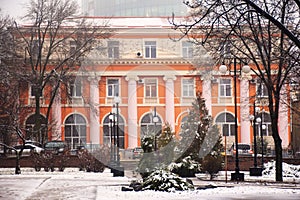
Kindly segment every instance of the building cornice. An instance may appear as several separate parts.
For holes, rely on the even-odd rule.
[[[148,59],[139,58],[135,59],[123,59],[101,60],[97,59],[97,60],[90,59],[86,60],[81,63],[83,65],[136,65],[147,64],[152,65],[150,64],[168,65],[187,64],[192,65],[192,63],[190,61],[183,59],[170,58],[166,59]]]

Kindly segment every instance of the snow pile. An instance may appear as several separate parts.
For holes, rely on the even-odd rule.
[[[143,190],[149,190],[162,191],[173,192],[177,190],[182,191],[186,190],[193,189],[193,186],[182,178],[175,174],[165,170],[157,170],[152,173],[144,180],[143,185]]]
[[[299,165],[295,165],[284,163],[282,164],[283,168],[283,177],[292,178],[296,179],[300,178],[300,167]],[[276,173],[275,168],[276,170],[276,163],[275,161],[271,161],[265,164],[264,165],[263,175],[265,176],[274,177]]]

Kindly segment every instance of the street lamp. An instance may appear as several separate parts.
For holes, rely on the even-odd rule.
[[[160,120],[159,119],[156,112],[156,107],[154,107],[154,110],[152,114],[153,118],[152,120],[154,123],[154,150],[157,151],[157,141],[156,134],[157,136],[156,129],[157,131],[156,127],[156,123]]]
[[[110,165],[113,171],[116,166],[116,133],[115,129],[116,125],[115,110],[115,105],[113,105],[112,112],[111,111],[109,115],[110,125],[110,130],[111,142],[111,146],[110,148],[111,152],[111,156],[110,154],[111,160]],[[113,172],[114,174],[114,171]]]
[[[113,137],[112,139],[113,135],[113,124],[114,116],[112,112],[109,114],[109,126],[110,130],[109,128],[110,132],[110,163],[112,166],[114,159],[113,154],[114,156],[113,148],[114,144],[113,146]]]
[[[240,173],[239,168],[238,148],[238,131],[237,112],[237,71],[237,58],[235,57],[233,58],[234,64],[233,62],[234,66],[234,100],[235,118],[235,145],[236,149],[235,160],[235,173],[232,173],[231,176],[231,180],[240,181],[244,181],[244,173]],[[219,67],[219,71],[222,73],[220,74],[226,74],[227,70],[227,66],[223,64]],[[249,73],[251,70],[251,68],[247,65],[245,65],[240,71],[240,75],[242,70],[245,73]]]
[[[119,131],[119,104],[121,100],[119,96],[115,96],[114,98],[114,102],[116,105],[116,114],[117,130],[117,140],[116,138],[117,146],[117,164],[119,167],[120,163],[120,159],[119,150],[120,146]]]
[[[261,146],[262,150],[262,160],[261,158],[262,162],[262,170],[264,167],[264,147],[263,134],[264,134],[266,129],[266,125],[264,124],[262,124],[261,127],[261,144],[262,148]]]
[[[124,176],[124,169],[120,164],[120,159],[119,150],[120,146],[119,129],[119,104],[121,100],[119,96],[117,94],[114,99],[114,104],[112,109],[113,129],[113,133],[114,137],[113,141],[114,145],[113,151],[114,157],[114,164],[116,164],[112,167],[113,175],[116,176]],[[115,149],[116,146],[116,151]]]
[[[254,166],[252,167],[250,167],[250,176],[262,176],[262,168],[257,167],[257,142],[256,137],[257,133],[256,128],[256,122],[260,123],[261,122],[261,118],[257,116],[257,112],[258,113],[260,109],[259,108],[255,106],[255,101],[254,104],[254,115],[250,115],[249,118],[250,119],[253,130],[254,144]]]

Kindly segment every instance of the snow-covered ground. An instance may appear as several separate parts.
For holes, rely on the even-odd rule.
[[[56,199],[66,200],[64,199],[79,200],[91,199],[100,200],[136,200],[163,199],[178,200],[203,199],[203,200],[230,199],[300,199],[300,178],[290,176],[284,179],[285,183],[272,183],[264,181],[274,180],[274,173],[268,173],[262,177],[250,177],[245,172],[245,178],[247,181],[238,183],[229,181],[205,181],[194,178],[192,180],[196,186],[205,186],[209,185],[218,187],[202,190],[170,192],[140,191],[140,192],[129,191],[125,192],[120,190],[122,186],[127,187],[133,178],[126,172],[126,177],[113,177],[108,168],[102,173],[89,173],[80,171],[75,168],[69,168],[62,172],[36,172],[32,169],[23,167],[21,175],[14,175],[14,169],[0,169],[0,199],[17,200],[40,200],[45,199],[49,200]],[[218,179],[224,179],[224,172],[222,172]],[[292,165],[292,169],[299,169]],[[273,167],[267,167],[268,171]],[[228,176],[230,176],[230,172],[227,172]],[[289,172],[294,171],[290,169]]]

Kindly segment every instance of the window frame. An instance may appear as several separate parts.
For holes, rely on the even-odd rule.
[[[181,85],[182,83],[182,97],[185,98],[190,98],[195,96],[195,82],[194,78],[182,78]],[[187,93],[189,93],[185,95],[185,86],[187,86]],[[192,81],[192,83],[184,83],[184,81]]]
[[[266,128],[263,133],[263,136],[272,136],[272,126],[270,114],[268,112],[264,112],[264,111],[260,113],[259,116],[261,119],[261,123],[256,122],[255,127],[257,131],[257,136],[260,137],[261,137],[261,134],[263,130],[261,129],[262,127],[260,126],[265,125],[266,125]]]
[[[35,98],[35,95],[34,95],[36,91],[33,90],[35,84],[31,83],[29,83],[29,98]],[[43,88],[40,95],[40,99],[41,97],[42,99],[44,92]]]
[[[83,84],[82,80],[81,80],[75,79],[77,80],[72,80],[69,84],[70,96],[73,98],[82,98],[83,92]],[[78,88],[79,87],[81,88]]]
[[[157,42],[153,40],[149,41],[151,40],[147,41],[144,41],[144,52],[145,58],[157,58]]]
[[[158,82],[157,78],[145,78],[144,81],[144,97],[147,98],[157,98],[158,96]],[[153,95],[153,86],[155,89],[155,95]],[[153,81],[153,83],[148,83],[151,81]],[[147,94],[149,90],[149,95],[147,95]]]
[[[108,58],[119,58],[120,54],[120,42],[116,40],[111,40],[113,41],[108,41],[107,44],[107,50]]]
[[[232,97],[232,80],[228,78],[222,78],[221,80],[220,78],[219,85],[219,97],[224,97],[224,98],[228,97]],[[221,82],[226,80],[228,80],[231,82],[229,83],[223,83]]]
[[[106,96],[109,98],[112,98],[118,96],[120,96],[120,79],[118,78],[107,78],[106,84],[107,86],[107,91],[106,94],[107,92]],[[111,85],[109,82],[111,80],[116,80],[117,82],[117,84],[112,83]],[[111,94],[110,95],[110,90],[112,90]]]
[[[268,97],[268,90],[265,84],[261,82],[260,82],[256,84],[256,91],[257,97],[261,98],[265,98]]]
[[[107,144],[110,145],[113,140],[113,136],[111,135],[111,131],[112,133],[114,128],[113,126],[113,121],[111,122],[112,124],[110,124],[109,114],[104,118],[103,125],[103,144]],[[119,121],[119,127],[116,127],[116,123],[115,126],[115,128],[120,128],[119,129],[119,144],[121,149],[125,148],[125,134],[124,129],[125,131],[125,123],[124,119],[120,114],[118,119]],[[115,129],[116,133],[118,131]]]
[[[87,120],[80,114],[73,113],[67,117],[64,124],[65,130],[64,132],[65,140],[72,149],[76,149],[75,145],[80,146],[86,143],[87,139]],[[78,123],[75,117],[78,116],[85,121],[83,122],[85,123]],[[69,122],[67,122],[68,120],[72,115],[73,119],[73,123]],[[70,131],[70,135],[67,135],[68,128]],[[74,143],[74,140],[75,142],[77,138],[79,142],[78,143]],[[76,131],[77,135],[74,135],[74,130]],[[84,133],[82,132],[83,130],[84,132]]]
[[[191,42],[187,41],[182,41],[182,57],[185,58],[192,58],[193,56],[193,50],[194,52],[193,44]]]
[[[234,115],[228,112],[222,112],[224,113],[220,113],[216,118],[215,122],[219,127],[220,125],[220,130],[221,134],[223,137],[228,136],[235,136],[235,124]],[[227,120],[227,115],[228,115],[234,119],[232,120]],[[225,119],[222,121],[218,121],[223,119],[221,118],[221,116],[222,117]],[[223,131],[226,129],[227,129],[227,131]],[[223,116],[224,114],[224,118]]]
[[[77,49],[77,42],[75,40],[71,40],[69,41],[70,51],[70,55],[75,54]]]
[[[158,122],[154,123],[153,120],[153,114],[151,113],[147,113],[141,118],[140,125],[140,139],[142,143],[143,137],[148,136],[151,134],[156,134],[156,136],[157,136],[161,135],[161,131],[163,127],[161,126],[163,125],[161,117],[159,115],[155,115],[158,117]]]

